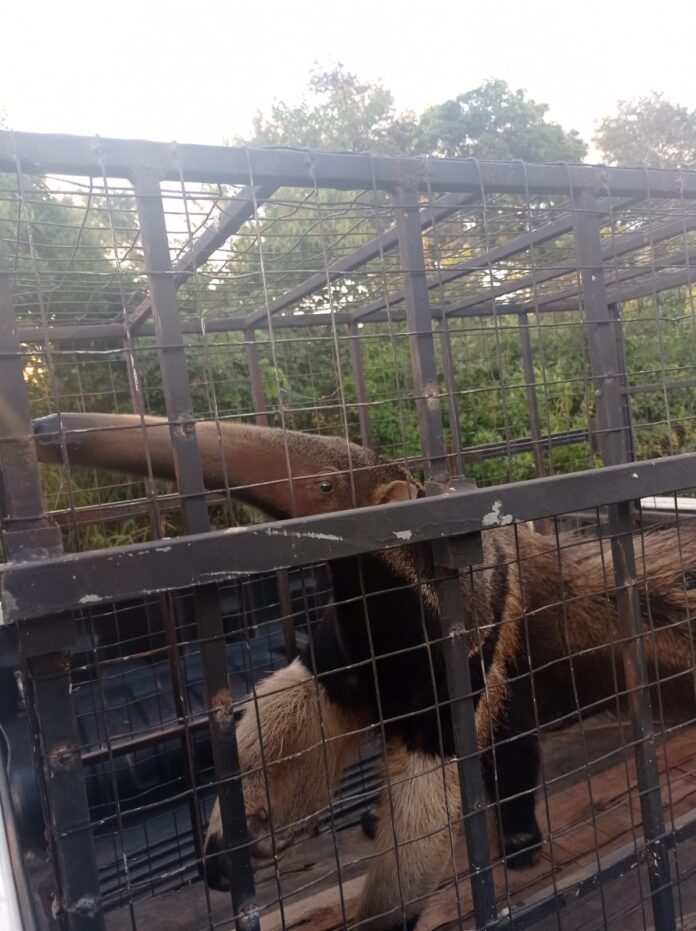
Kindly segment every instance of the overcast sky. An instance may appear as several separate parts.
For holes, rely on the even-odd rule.
[[[476,86],[489,77],[499,77],[549,105],[551,117],[590,140],[597,120],[614,111],[617,100],[660,90],[671,100],[696,108],[696,0],[576,0],[418,0],[201,0],[185,3],[174,0],[123,0],[109,6],[84,0],[5,0],[0,9],[3,40],[0,56],[0,105],[10,126],[17,130],[94,134],[209,143],[247,132],[256,109],[266,110],[274,99],[299,100],[314,62],[327,66],[339,61],[366,80],[380,80],[394,92],[398,106],[416,111]]]

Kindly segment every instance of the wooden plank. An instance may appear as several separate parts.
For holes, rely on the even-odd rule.
[[[499,898],[499,908],[521,903],[533,892],[537,892],[554,881],[560,886],[564,881],[564,875],[597,861],[597,851],[601,857],[634,841],[635,834],[640,838],[639,810],[635,764],[631,761],[620,763],[593,777],[590,790],[587,783],[581,783],[550,796],[548,802],[551,824],[555,833],[551,843],[546,845],[541,860],[535,867],[519,872],[505,872],[500,865],[495,868],[496,888],[506,893]],[[696,796],[696,745],[693,728],[674,735],[662,746],[659,756],[660,771],[663,784],[667,782],[666,768],[674,766],[669,775],[672,797],[670,809],[667,793],[663,793],[667,821],[693,809]],[[418,925],[418,931],[426,931],[454,927],[458,896],[465,926],[473,914],[466,881],[458,883],[458,890],[450,880],[441,896],[426,908]],[[456,856],[460,863],[466,862],[463,847],[460,842]],[[542,802],[538,811],[540,822],[548,829]]]

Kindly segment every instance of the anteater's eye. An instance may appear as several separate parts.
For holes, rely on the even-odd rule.
[[[333,491],[333,483],[329,480],[324,480],[320,481],[319,486],[322,491],[327,493]]]

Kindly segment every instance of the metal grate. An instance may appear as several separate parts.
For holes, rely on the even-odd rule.
[[[695,597],[696,335],[691,264],[696,246],[696,173],[188,146],[0,133],[0,488],[3,572],[0,715],[30,927],[80,929],[415,928],[677,928],[694,920],[693,740],[696,682],[691,618]]]

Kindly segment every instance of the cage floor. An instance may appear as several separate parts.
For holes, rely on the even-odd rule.
[[[629,730],[612,720],[600,718],[584,726],[584,740],[579,726],[547,735],[544,746],[544,771],[548,796],[539,799],[538,814],[542,829],[550,837],[538,866],[518,872],[505,872],[501,865],[494,870],[500,913],[552,898],[536,916],[529,915],[520,927],[566,931],[620,927],[624,931],[651,927],[647,876],[642,866],[616,870],[612,878],[588,884],[599,857],[619,857],[637,843],[640,847],[640,805],[631,750],[624,749],[629,742]],[[342,927],[354,915],[371,846],[358,827],[339,832],[336,837],[327,832],[299,844],[282,859],[277,876],[273,869],[260,870],[256,876],[263,931],[280,931],[284,928],[320,931]],[[198,931],[212,927],[231,929],[229,897],[206,890],[201,881],[190,886],[137,901],[132,907],[111,911],[107,916],[108,931],[130,931],[146,927],[150,931]],[[691,812],[696,804],[696,744],[694,727],[680,729],[660,746],[658,755],[668,825]],[[439,890],[431,897],[419,921],[418,931],[431,931],[475,926],[468,880],[453,883],[454,869],[450,863]],[[677,911],[683,931],[696,931],[696,837],[690,836],[670,853]],[[466,855],[463,837],[455,850],[456,874],[466,875]],[[583,769],[586,759],[591,760],[592,781],[587,781]],[[284,903],[282,914],[278,907],[279,893]],[[581,882],[586,884],[579,895],[575,891]]]

